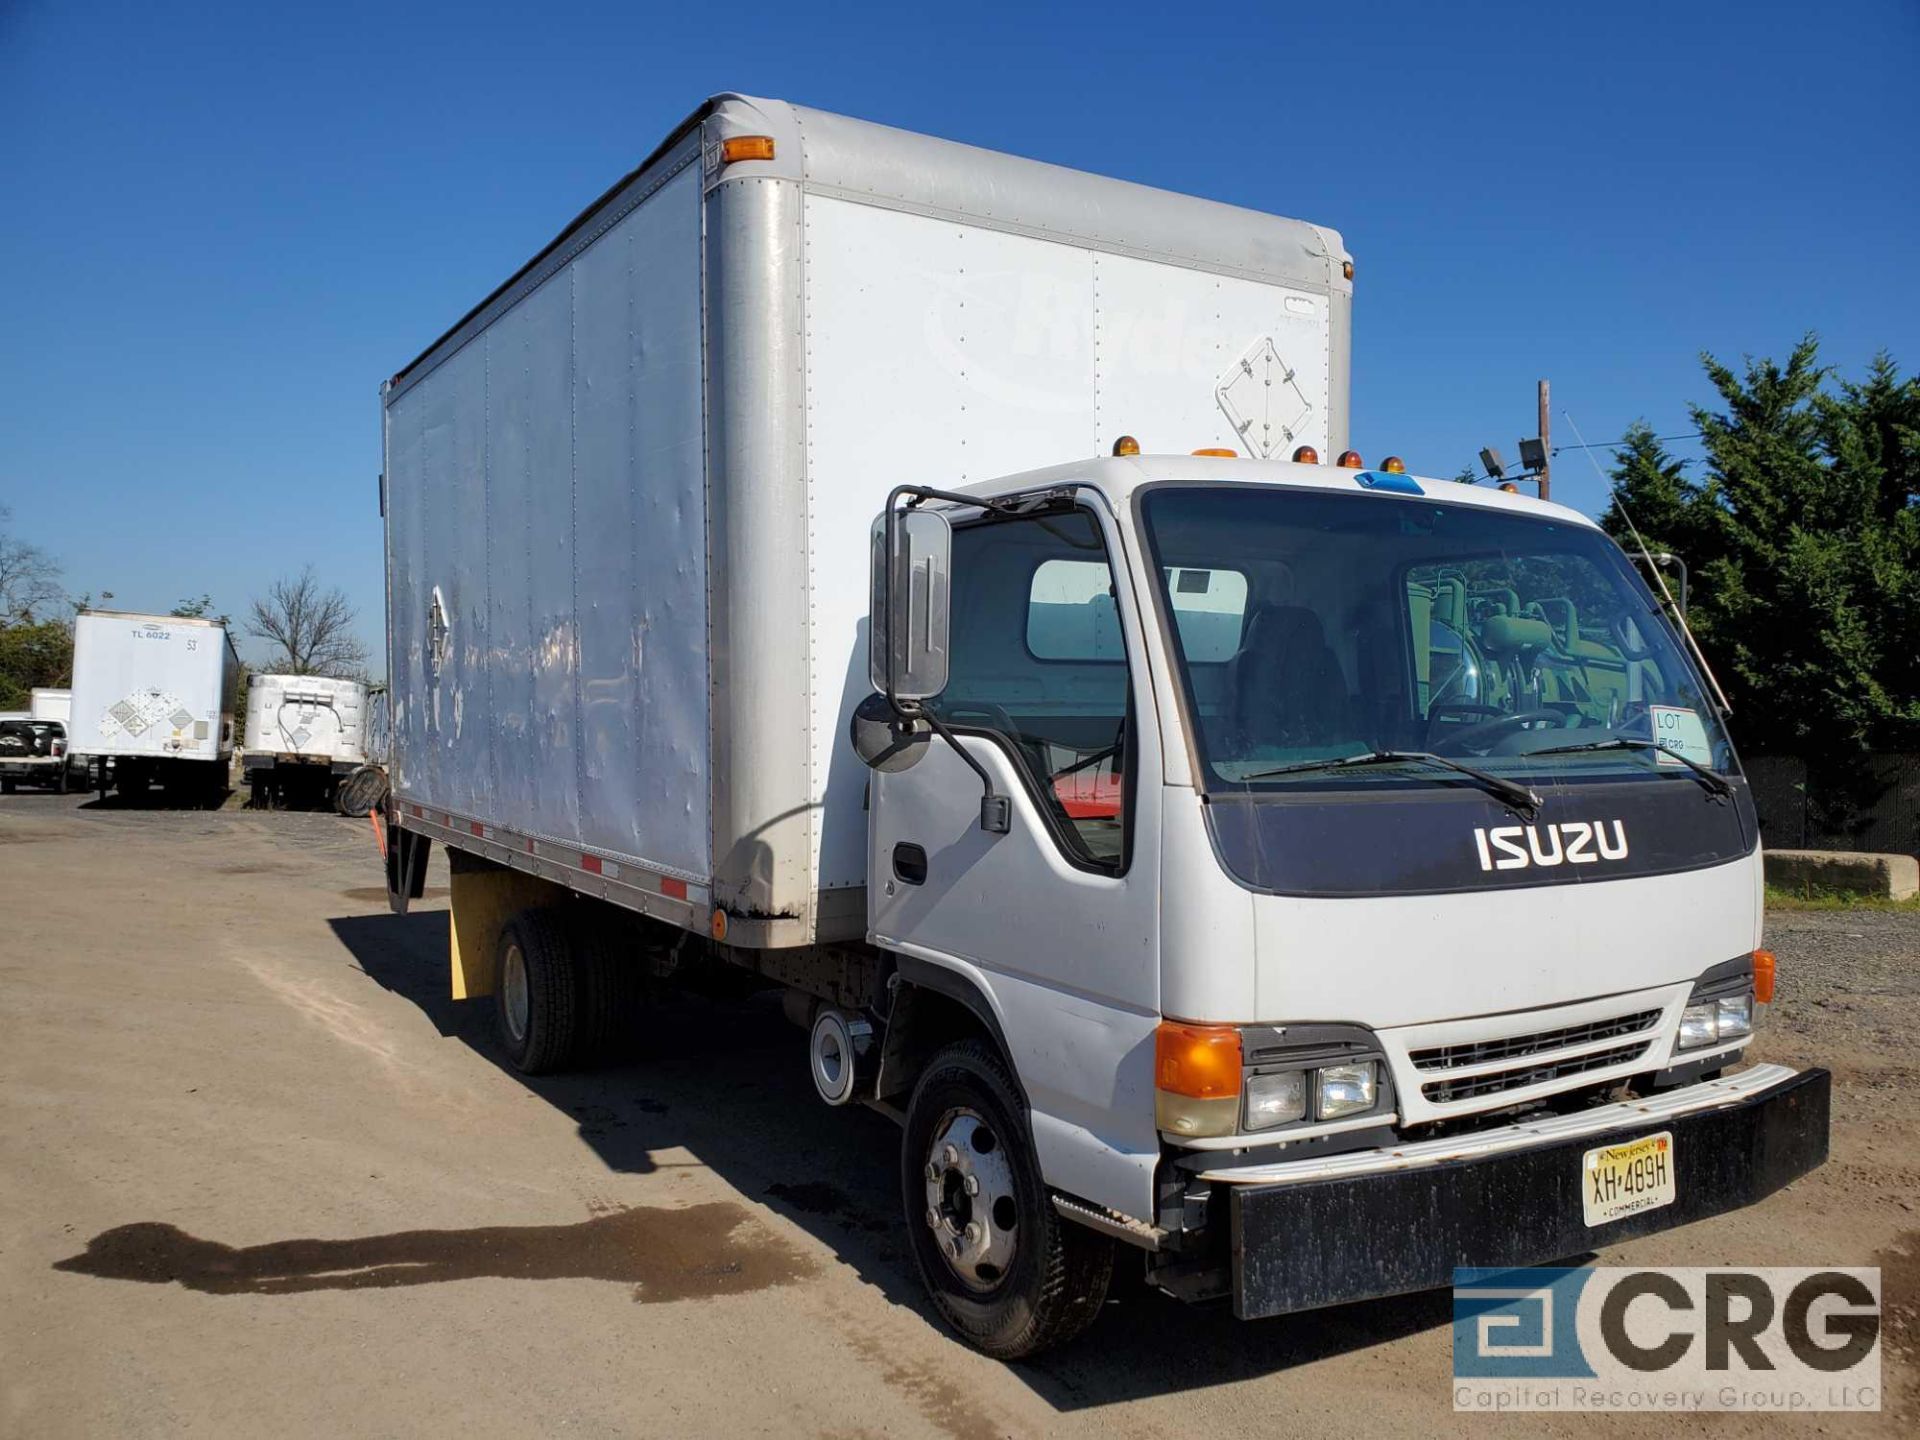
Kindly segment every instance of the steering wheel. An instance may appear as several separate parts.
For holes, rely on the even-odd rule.
[[[1494,739],[1508,730],[1522,728],[1540,722],[1551,722],[1556,725],[1562,724],[1566,717],[1562,712],[1543,708],[1508,714],[1464,728],[1446,737],[1449,750],[1457,748],[1472,748],[1476,743]]]

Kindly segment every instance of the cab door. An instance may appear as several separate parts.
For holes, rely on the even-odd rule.
[[[870,937],[877,945],[934,962],[964,976],[990,1002],[1029,1100],[1040,1163],[1050,1184],[1133,1215],[1150,1215],[1154,1158],[1153,1033],[1158,1020],[1158,776],[1157,729],[1137,712],[1145,672],[1139,625],[1113,559],[1119,544],[1108,517],[1085,505],[1065,505],[1040,513],[955,524],[952,545],[948,685],[929,705],[1010,801],[1008,830],[996,834],[981,828],[982,779],[950,746],[933,738],[910,768],[874,773],[870,825]]]

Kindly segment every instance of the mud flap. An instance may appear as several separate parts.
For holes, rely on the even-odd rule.
[[[460,1000],[487,996],[495,991],[496,952],[501,930],[512,917],[523,910],[564,903],[571,893],[560,885],[523,872],[507,869],[449,846],[451,999]]]

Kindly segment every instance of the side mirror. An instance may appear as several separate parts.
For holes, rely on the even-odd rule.
[[[871,586],[869,662],[871,685],[890,701],[920,701],[935,698],[945,690],[949,673],[949,622],[951,527],[944,514],[920,509],[890,508],[873,525],[871,540]]]

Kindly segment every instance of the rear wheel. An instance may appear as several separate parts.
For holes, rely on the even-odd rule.
[[[0,794],[10,795],[16,793],[17,788],[17,784],[16,780],[9,778],[4,779],[0,779]]]
[[[502,928],[496,953],[495,1012],[497,1034],[514,1067],[525,1074],[546,1073],[566,1067],[578,1049],[581,1002],[579,968],[571,951],[564,914],[555,908],[522,911]]]
[[[1113,1269],[1113,1241],[1063,1219],[1055,1212],[1034,1156],[1024,1104],[1002,1058],[985,1042],[971,1039],[940,1052],[922,1074],[909,1105],[903,1137],[902,1188],[911,1241],[924,1283],[941,1315],[969,1344],[998,1359],[1017,1359],[1066,1342],[1098,1317]]]

